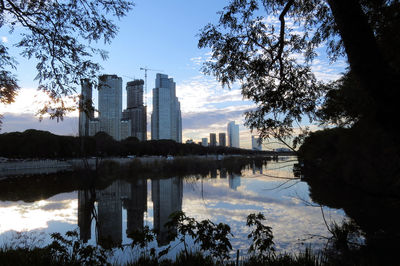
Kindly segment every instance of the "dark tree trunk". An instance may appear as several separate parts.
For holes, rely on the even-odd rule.
[[[364,13],[358,0],[327,0],[330,7],[343,42],[351,69],[362,86],[372,98],[374,102],[370,109],[370,113],[366,114],[371,120],[371,118],[387,130],[393,130],[395,127],[398,97],[399,81],[380,50],[372,29],[368,22],[367,17]]]

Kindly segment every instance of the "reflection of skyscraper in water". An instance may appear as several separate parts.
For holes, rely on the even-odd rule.
[[[120,181],[119,179],[106,188],[97,192],[98,202],[98,219],[97,223],[98,227],[98,239],[100,245],[108,247],[115,246],[122,243],[122,206],[120,185]]]
[[[253,161],[252,168],[253,174],[256,174],[256,171],[259,171],[261,175],[262,173],[263,175],[262,164],[261,165],[257,164]]]
[[[210,172],[210,177],[213,178],[217,178],[217,169],[211,169]]]
[[[241,178],[240,174],[230,173],[228,174],[229,178],[229,188],[233,190],[237,190],[237,189],[241,184]]]
[[[92,211],[94,207],[95,195],[94,189],[93,192],[89,190],[78,191],[78,225],[80,232],[80,238],[85,244],[91,237],[91,219]]]
[[[227,178],[227,170],[224,168],[223,167],[220,171],[220,178]]]
[[[129,191],[124,198],[123,203],[124,208],[126,208],[127,212],[127,236],[131,233],[136,230],[143,230],[144,213],[147,211],[147,179],[139,179],[130,184],[127,184]]]
[[[154,180],[151,181],[152,193],[153,208],[154,218],[154,228],[157,232],[157,241],[159,246],[162,246],[168,244],[168,237],[169,231],[164,225],[169,219],[169,215],[174,212],[182,210],[182,198],[183,188],[182,179],[177,177],[172,177],[174,178]]]
[[[115,181],[105,189],[101,190],[84,190],[78,192],[78,224],[80,231],[80,238],[86,243],[91,237],[91,223],[94,206],[94,202],[98,201],[98,206],[97,210],[98,214],[96,218],[98,235],[98,243],[104,247],[112,247],[122,243],[122,206],[127,210],[127,235],[134,230],[143,230],[144,212],[147,211],[147,179],[140,179],[131,183],[121,180]]]

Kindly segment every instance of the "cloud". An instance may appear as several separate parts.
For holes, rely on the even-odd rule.
[[[8,38],[5,36],[1,36],[1,42],[3,43],[7,43],[8,42]]]
[[[38,112],[50,98],[42,91],[36,89],[30,88],[22,88],[17,91],[17,95],[14,102],[10,104],[4,104],[0,103],[0,113],[16,113],[14,114],[29,113],[34,114]],[[67,107],[68,106],[76,106],[72,99],[64,98],[63,99]],[[74,111],[68,115],[78,117],[78,111]]]

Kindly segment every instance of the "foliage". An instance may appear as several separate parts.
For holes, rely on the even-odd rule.
[[[223,85],[232,86],[236,82],[240,84],[243,96],[255,102],[258,107],[246,113],[246,125],[253,129],[257,129],[263,138],[275,137],[282,141],[293,133],[293,129],[307,116],[310,122],[320,119],[324,122],[357,120],[360,116],[369,116],[385,125],[390,125],[396,109],[396,101],[389,95],[397,95],[398,79],[394,78],[398,75],[398,56],[395,51],[399,43],[398,27],[399,23],[398,15],[399,5],[398,1],[375,1],[353,0],[347,2],[314,0],[285,1],[277,0],[232,0],[219,14],[219,21],[215,24],[209,24],[201,30],[198,46],[202,48],[211,47],[211,58],[203,65],[203,71],[216,77]],[[317,54],[316,49],[325,44],[329,60],[335,61],[339,57],[347,55],[354,82],[360,86],[353,92],[344,79],[335,84],[324,84],[316,78],[311,69],[311,63]],[[326,115],[320,112],[317,118],[316,113],[326,95]],[[338,87],[347,86],[346,91],[338,93],[332,91]],[[358,91],[362,91],[363,97],[354,102],[353,100]]]
[[[252,243],[249,248],[249,253],[253,254],[254,256],[259,258],[263,260],[269,259],[275,255],[274,253],[275,251],[273,239],[272,228],[268,226],[263,225],[261,221],[265,220],[265,216],[261,213],[256,214],[252,214],[248,215],[246,225],[250,227],[255,226],[255,228],[248,236],[249,239],[252,239]]]
[[[79,234],[75,231],[70,231],[66,232],[65,237],[58,233],[51,234],[53,241],[48,247],[52,256],[54,260],[63,265],[69,264],[70,265],[110,265],[107,261],[108,254],[104,249],[99,246],[93,246],[83,243],[82,240],[79,240]]]
[[[58,233],[51,234],[53,241],[52,243],[42,248],[33,243],[24,246],[25,240],[13,247],[8,247],[0,249],[0,265],[110,265],[107,261],[109,254],[105,250],[98,246],[92,246],[84,243],[80,240],[77,231],[67,231],[65,237]]]
[[[20,33],[20,40],[14,45],[20,49],[22,57],[37,60],[36,68],[37,72],[36,79],[39,83],[39,88],[51,98],[38,113],[42,115],[50,114],[51,118],[62,118],[66,111],[70,111],[71,107],[66,105],[64,97],[73,97],[75,90],[75,86],[80,85],[81,79],[88,78],[93,79],[100,68],[99,64],[92,61],[91,57],[95,54],[101,55],[102,59],[107,59],[107,52],[92,45],[102,40],[107,44],[116,36],[118,29],[110,17],[120,18],[126,15],[131,9],[133,4],[124,0],[92,0],[82,1],[78,0],[56,1],[28,0],[0,0],[0,28],[7,27],[10,34]],[[12,102],[19,87],[16,78],[9,69],[17,70],[16,61],[13,55],[8,54],[8,49],[3,42],[0,46],[0,102],[5,103]]]
[[[360,252],[359,245],[353,241],[358,241],[359,228],[353,223],[334,224],[330,227],[332,235],[329,239],[327,249],[317,253],[307,246],[304,252],[292,253],[275,254],[272,232],[270,227],[264,226],[261,222],[266,219],[262,213],[247,215],[247,225],[251,227],[256,226],[248,236],[253,240],[249,250],[250,256],[239,261],[240,265],[277,265],[313,265],[317,266],[328,265],[379,265],[379,260],[371,263],[366,258],[367,253]],[[225,224],[215,224],[209,220],[197,221],[193,218],[188,217],[182,212],[176,212],[171,215],[167,225],[180,235],[175,234],[184,245],[188,245],[186,237],[194,238],[195,243],[200,244],[200,251],[194,251],[186,249],[178,253],[175,260],[160,258],[171,250],[169,246],[157,254],[153,247],[148,254],[148,246],[155,238],[155,232],[146,226],[142,232],[136,231],[128,236],[133,240],[131,246],[146,250],[134,261],[125,264],[128,265],[234,265],[229,256],[230,244],[229,236],[231,235],[229,226]],[[100,247],[83,244],[76,231],[69,231],[63,236],[57,232],[51,235],[53,242],[44,248],[40,248],[33,246],[28,247],[19,245],[0,249],[0,265],[109,265],[108,259],[111,254]]]
[[[205,220],[198,222],[193,218],[186,216],[184,212],[178,211],[170,215],[170,220],[165,224],[169,228],[176,228],[178,235],[171,235],[174,237],[179,237],[180,242],[184,244],[185,254],[189,257],[188,246],[186,236],[193,238],[195,244],[199,242],[201,251],[210,252],[211,256],[218,259],[222,263],[224,260],[229,259],[229,252],[232,248],[229,238],[229,236],[233,236],[230,232],[230,227],[226,224],[220,223],[217,225],[209,220]]]
[[[138,156],[149,155],[159,155],[163,156],[172,155],[184,155],[229,154],[268,154],[267,152],[225,147],[204,147],[198,144],[184,144],[169,140],[163,140],[139,141],[135,138],[130,138],[120,141],[116,141],[110,136],[102,131],[91,137],[83,137],[63,136],[55,135],[47,131],[29,129],[23,132],[13,132],[0,134],[0,157],[15,158],[68,158],[94,156],[101,157],[134,155]]]

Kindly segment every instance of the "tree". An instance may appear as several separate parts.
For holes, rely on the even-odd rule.
[[[61,118],[72,108],[64,103],[63,97],[73,97],[76,92],[74,87],[80,85],[80,81],[85,78],[94,79],[97,72],[101,67],[99,63],[93,62],[91,58],[95,54],[100,55],[102,59],[107,59],[107,52],[101,49],[95,48],[92,44],[102,40],[107,44],[114,38],[118,30],[117,26],[113,22],[110,17],[122,18],[134,5],[127,0],[68,0],[64,1],[52,0],[0,0],[0,28],[8,27],[10,33],[15,33],[16,29],[21,32],[21,39],[14,45],[21,50],[21,55],[29,60],[35,58],[38,62],[36,66],[37,74],[36,78],[39,82],[39,89],[47,94],[50,99],[40,111],[39,114],[50,114],[51,118]],[[8,48],[4,43],[0,43],[0,102],[5,104],[13,102],[19,88],[17,79],[14,73],[17,69],[17,63],[13,55],[9,55]]]
[[[362,91],[373,101],[368,108],[363,108],[364,113],[356,114],[376,122],[386,129],[393,129],[393,116],[396,110],[397,90],[399,86],[398,69],[379,43],[383,36],[391,36],[383,33],[388,30],[392,35],[391,40],[398,40],[399,34],[389,26],[398,22],[399,1],[337,0],[232,0],[220,13],[219,24],[210,24],[202,29],[198,45],[200,48],[211,47],[211,59],[203,65],[204,73],[213,75],[224,85],[230,86],[239,80],[243,96],[257,103],[257,108],[246,113],[246,125],[253,129],[258,129],[262,138],[275,137],[283,140],[293,134],[293,127],[300,123],[304,117],[308,117],[311,122],[317,120],[316,113],[327,93],[335,87],[317,80],[310,66],[316,55],[315,49],[326,44],[329,59],[333,61],[346,54],[352,75]],[[274,16],[278,17],[278,25],[266,23]],[[292,26],[286,25],[289,19]]]

